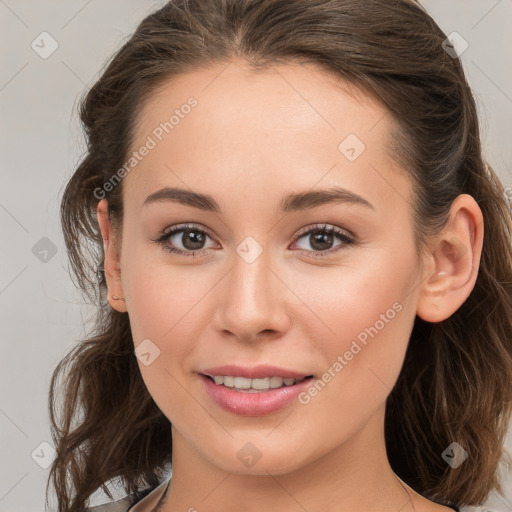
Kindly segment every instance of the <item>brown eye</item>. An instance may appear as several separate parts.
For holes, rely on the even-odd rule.
[[[190,229],[182,232],[180,241],[184,247],[188,250],[195,250],[202,249],[205,242],[206,236],[204,232],[197,231],[197,230]]]
[[[160,244],[163,248],[169,252],[192,257],[207,252],[208,248],[205,248],[205,244],[208,238],[211,238],[205,230],[193,225],[181,225],[166,229],[159,238],[154,241]]]
[[[300,247],[305,253],[317,253],[314,257],[323,256],[322,252],[327,255],[338,251],[349,245],[353,245],[355,242],[352,237],[345,232],[335,227],[330,227],[326,225],[311,228],[297,236],[296,241],[303,239],[305,239],[306,243],[310,248],[304,247]],[[341,243],[333,247],[333,244],[336,238],[341,241]]]

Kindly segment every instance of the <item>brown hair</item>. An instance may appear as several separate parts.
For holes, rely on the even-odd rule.
[[[473,196],[482,210],[485,223],[484,243],[478,276],[472,294],[452,316],[436,324],[416,318],[402,371],[387,401],[385,425],[386,445],[391,466],[400,478],[423,496],[444,505],[479,505],[495,487],[502,494],[497,472],[512,408],[512,219],[502,186],[492,169],[483,161],[475,103],[460,62],[441,48],[446,36],[421,6],[410,0],[173,0],[145,18],[117,53],[81,103],[81,118],[87,138],[87,152],[65,189],[61,206],[62,225],[75,281],[97,307],[95,331],[68,353],[53,372],[49,400],[52,434],[58,452],[49,476],[56,490],[60,512],[82,512],[89,496],[100,487],[111,496],[104,483],[119,477],[126,492],[140,499],[142,486],[157,486],[171,455],[171,426],[146,389],[136,360],[127,314],[112,310],[105,299],[104,252],[96,215],[97,191],[122,166],[133,141],[137,114],[151,93],[175,75],[239,57],[258,70],[277,62],[311,62],[378,98],[396,121],[393,154],[414,183],[414,218],[418,248],[445,225],[451,203],[462,192]],[[455,470],[440,455],[454,441],[468,451],[469,459]],[[106,194],[111,218],[119,225],[122,215],[122,182]],[[64,374],[62,416],[57,422],[56,401],[57,378]]]

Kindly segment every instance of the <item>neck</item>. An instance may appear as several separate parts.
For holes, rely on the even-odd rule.
[[[212,461],[207,459],[178,432],[173,427],[173,447],[172,480],[165,500],[158,512],[174,512],[180,510],[206,512],[222,511],[227,512],[277,510],[284,512],[300,510],[332,510],[343,511],[364,510],[368,512],[415,512],[419,496],[396,476],[389,464],[386,453],[383,430],[384,418],[383,408],[358,433],[334,450],[327,450],[325,454],[301,466],[286,472],[265,471],[259,474],[235,473],[229,468],[221,468]]]

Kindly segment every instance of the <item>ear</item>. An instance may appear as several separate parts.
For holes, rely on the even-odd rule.
[[[108,300],[112,308],[120,312],[126,312],[127,310],[121,283],[121,278],[120,257],[114,234],[108,212],[108,203],[106,199],[102,199],[98,204],[97,209],[97,217],[103,239],[104,253],[105,257],[104,262],[104,269],[108,290]],[[117,296],[119,299],[112,299]]]
[[[461,194],[453,201],[450,211],[450,215],[445,227],[439,234],[435,236],[429,246],[429,251],[426,257],[430,262],[423,267],[429,271],[423,277],[417,304],[417,315],[426,321],[434,323],[439,322],[451,316],[467,299],[474,287],[477,277],[483,243],[484,222],[482,212],[473,197],[467,194]]]

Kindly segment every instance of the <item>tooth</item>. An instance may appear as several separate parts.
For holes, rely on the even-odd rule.
[[[272,376],[274,377],[270,377],[269,382],[270,388],[274,389],[277,388],[281,387],[283,384],[283,378],[281,377]]]
[[[291,378],[283,378],[278,376],[250,379],[242,377],[224,376],[215,375],[213,378],[215,384],[224,386],[241,390],[247,390],[250,392],[256,392],[266,390],[279,388],[283,386],[291,386],[304,380],[304,378],[297,379]]]
[[[269,389],[269,379],[267,376],[266,378],[262,378],[252,379],[252,383],[251,388],[258,390],[264,390]]]
[[[235,378],[231,376],[223,376],[224,383],[223,381],[224,386],[230,387],[234,387],[235,385]]]
[[[241,377],[235,377],[234,380],[234,387],[238,388],[239,389],[247,389],[251,388],[251,379],[249,379]]]

